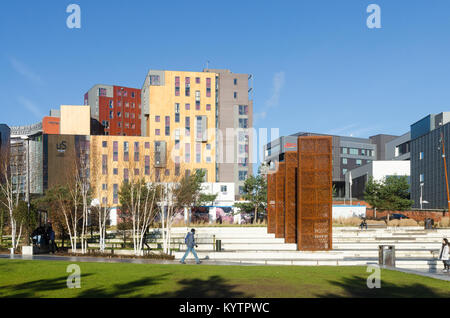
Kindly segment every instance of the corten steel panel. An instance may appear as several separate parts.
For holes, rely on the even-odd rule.
[[[276,192],[276,175],[273,171],[273,173],[269,173],[267,176],[267,198],[268,202],[267,209],[268,209],[267,216],[267,229],[268,233],[275,233],[276,231],[276,214],[275,210]]]
[[[298,150],[297,197],[297,246],[298,250],[330,250],[332,247],[332,161],[332,138],[325,136],[300,136],[298,139]]]
[[[285,232],[285,213],[284,209],[285,191],[285,163],[280,161],[276,175],[276,227],[275,238],[284,238]]]
[[[297,191],[296,187],[297,179],[296,181],[297,161],[298,153],[294,151],[285,152],[285,243],[296,243],[297,229],[297,221],[296,217],[297,213],[296,200]]]

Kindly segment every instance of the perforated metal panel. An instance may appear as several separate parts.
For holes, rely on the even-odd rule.
[[[293,151],[285,152],[285,243],[297,243],[296,235],[297,237],[297,225],[296,227],[297,217],[296,219],[297,211],[296,203],[297,188],[296,186],[297,182],[296,178],[297,168],[298,153]]]
[[[272,172],[273,173],[269,172],[267,176],[267,198],[268,202],[267,209],[267,229],[268,233],[275,233],[276,231],[276,204],[275,206],[276,198],[276,174]]]
[[[283,238],[285,234],[285,212],[284,208],[285,192],[285,163],[280,161],[278,169],[276,173],[276,227],[275,238]]]
[[[297,244],[298,250],[328,250],[332,248],[332,155],[332,138],[325,136],[300,136],[298,139],[298,162],[297,185]]]

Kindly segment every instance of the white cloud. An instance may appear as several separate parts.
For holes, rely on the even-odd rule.
[[[30,69],[30,68],[20,61],[13,57],[10,58],[10,63],[13,69],[18,73],[26,78],[30,81],[36,84],[42,85],[45,83],[44,82],[41,77]]]
[[[273,78],[273,88],[271,97],[266,101],[266,107],[270,108],[279,106],[279,102],[280,94],[285,82],[285,72],[281,71],[275,74]]]
[[[19,96],[18,99],[19,103],[20,103],[29,111],[38,118],[42,120],[43,114],[42,112],[37,105],[28,99],[22,96]]]

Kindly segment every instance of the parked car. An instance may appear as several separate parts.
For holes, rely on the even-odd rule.
[[[393,213],[395,214],[390,214],[389,219],[390,220],[395,220],[408,219],[410,218],[405,215],[398,213]],[[385,221],[387,220],[387,216],[384,216],[378,219],[381,220]]]

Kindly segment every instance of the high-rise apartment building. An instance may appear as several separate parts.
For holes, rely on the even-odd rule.
[[[141,136],[141,89],[118,86],[106,85],[99,84],[92,87],[84,96],[84,105],[91,105],[91,117],[100,122],[105,128],[105,135],[112,135]]]
[[[216,138],[215,130],[216,126],[216,74],[207,72],[193,72],[149,70],[142,89],[142,124],[141,131],[155,144],[155,167],[159,169],[157,173],[164,173],[165,175],[177,177],[189,174],[202,169],[205,173],[205,182],[216,182],[216,168],[215,164]]]
[[[224,182],[234,182],[235,186],[235,192],[238,198],[243,192],[244,183],[248,176],[252,174],[252,135],[249,130],[253,128],[253,101],[248,97],[253,88],[249,84],[252,76],[248,74],[234,73],[226,69],[205,69],[204,72],[210,72],[216,74],[217,105],[216,124],[218,131],[216,165],[216,173],[217,181]]]

